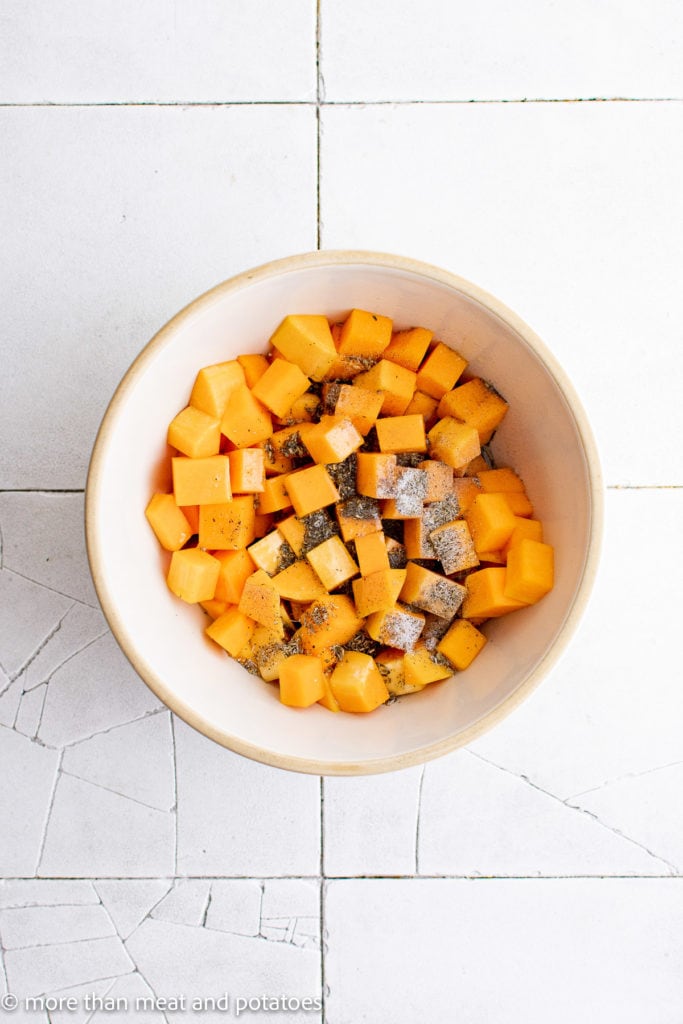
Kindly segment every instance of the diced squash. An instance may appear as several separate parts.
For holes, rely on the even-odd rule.
[[[279,682],[280,699],[282,703],[292,707],[304,708],[308,707],[324,698],[326,690],[322,663],[319,657],[301,654],[294,654],[285,660],[280,667]]]
[[[384,353],[385,358],[412,371],[417,371],[433,337],[433,332],[425,328],[416,327],[410,329],[397,332],[393,334],[391,341]]]
[[[482,493],[476,497],[467,511],[465,517],[471,533],[477,553],[482,552],[500,550],[510,537],[515,527],[515,517],[510,508],[504,495]]]
[[[287,475],[284,479],[286,489],[297,516],[301,517],[339,501],[339,494],[330,476],[323,465],[314,465]]]
[[[505,597],[529,603],[536,602],[553,588],[554,578],[554,553],[551,545],[530,539],[522,539],[509,550],[504,591]]]
[[[374,573],[390,568],[389,558],[387,552],[385,535],[382,530],[356,538],[355,545],[359,568],[362,576],[368,576]]]
[[[375,423],[380,413],[383,401],[383,393],[379,391],[372,391],[356,385],[342,384],[335,387],[336,393],[336,399],[334,405],[334,412],[335,416],[347,417],[351,421],[358,432],[364,437]]]
[[[239,361],[232,360],[203,367],[198,373],[193,386],[190,398],[190,405],[214,418],[221,419],[225,410],[228,398],[235,386],[245,383],[245,374]]]
[[[366,621],[365,626],[367,632],[373,639],[385,645],[405,651],[412,650],[417,642],[424,627],[425,618],[422,614],[416,613],[396,603],[393,608],[379,611],[370,616]]]
[[[357,456],[357,467],[356,488],[359,494],[368,496],[377,499],[386,499],[395,496],[397,465],[397,459],[395,454],[370,453],[359,452]]]
[[[358,356],[349,356],[337,354],[335,359],[321,379],[324,381],[351,381],[355,377],[368,369],[368,365],[374,361],[372,360]],[[334,327],[338,325],[333,325],[333,336],[335,332]]]
[[[502,468],[481,470],[477,473],[482,490],[487,493],[500,493],[516,492],[525,493],[525,487],[523,482],[517,474],[510,467],[500,467]]]
[[[281,636],[261,625],[257,625],[252,640],[253,658],[263,679],[268,682],[274,682],[279,678],[280,670],[284,661],[295,652],[285,642]]]
[[[324,682],[325,692],[323,697],[319,701],[319,703],[328,710],[337,713],[341,711],[339,704],[332,691],[329,677],[326,672],[324,675]]]
[[[382,524],[379,514],[378,507],[371,503],[366,506],[359,503],[357,499],[352,499],[351,501],[341,502],[336,505],[335,511],[341,534],[345,543],[382,529]]]
[[[422,517],[424,510],[424,501],[427,489],[427,479],[424,471],[410,467],[397,466],[396,479],[395,497],[386,500],[382,506],[382,519],[413,519]]]
[[[301,646],[305,653],[317,654],[321,651],[334,645],[347,643],[359,630],[363,625],[363,619],[357,615],[353,601],[345,595],[329,595],[312,603],[302,615],[299,635]]]
[[[466,669],[480,652],[486,643],[487,638],[467,619],[461,618],[455,620],[437,646],[437,650],[459,671]]]
[[[387,453],[410,452],[425,452],[427,448],[425,432],[424,419],[420,414],[389,416],[377,420],[376,429],[380,451]]]
[[[214,552],[214,557],[220,562],[220,570],[215,593],[216,599],[232,604],[238,604],[246,581],[253,573],[256,567],[247,550],[243,548],[238,550]]]
[[[390,695],[373,658],[360,652],[345,651],[343,658],[331,674],[330,681],[332,692],[342,711],[361,713],[370,712],[387,701]]]
[[[299,602],[310,602],[327,595],[328,590],[312,567],[307,562],[299,560],[281,571],[273,578],[273,582],[277,589],[280,597]]]
[[[438,413],[440,417],[453,417],[474,427],[478,430],[481,444],[486,444],[490,439],[493,432],[499,425],[507,412],[508,406],[502,397],[486,382],[479,378],[475,378],[448,392],[441,398]]]
[[[272,432],[272,420],[269,412],[253,395],[246,385],[237,385],[230,393],[221,422],[221,431],[237,448],[250,447],[268,439]]]
[[[359,355],[365,357],[372,357],[379,356],[386,348],[391,340],[392,328],[392,321],[388,317],[358,309],[352,309],[341,328],[337,348],[340,355]]]
[[[528,603],[505,597],[505,586],[507,570],[505,567],[489,567],[471,572],[465,579],[467,594],[461,608],[461,616],[466,619],[482,619],[498,617],[513,611],[526,607]]]
[[[507,561],[506,556],[500,551],[490,551],[478,553],[479,561],[482,567],[489,565],[505,565]]]
[[[382,391],[384,395],[381,411],[384,416],[399,416],[403,415],[414,394],[416,378],[415,373],[386,359],[382,359],[369,370],[355,377],[353,386],[361,386],[369,390]]]
[[[246,616],[236,608],[232,607],[212,622],[206,629],[207,635],[231,655],[235,657],[248,642],[251,638],[255,629],[255,622]]]
[[[145,510],[145,514],[161,546],[168,551],[177,551],[190,539],[194,532],[183,510],[177,505],[173,494],[164,494],[158,493],[153,495]]]
[[[260,538],[266,535],[273,527],[273,518],[272,514],[256,512],[254,518],[254,534],[255,538]]]
[[[208,457],[219,453],[220,443],[220,420],[211,416],[189,405],[175,416],[169,425],[167,439],[169,445],[185,455],[194,458]]]
[[[194,459],[182,456],[172,458],[172,470],[175,501],[179,506],[220,504],[230,500],[232,496],[229,465],[229,458],[225,455],[217,455],[206,458]]]
[[[248,546],[254,539],[254,520],[255,512],[253,495],[234,497],[231,501],[220,504],[200,505],[199,546],[206,549],[234,550]]]
[[[490,465],[481,453],[480,455],[471,460],[464,469],[463,475],[468,476],[477,476],[478,473],[483,471],[485,472],[490,470]]]
[[[464,515],[471,506],[476,496],[482,492],[477,478],[462,478],[454,477],[452,490],[458,504],[459,515]]]
[[[439,341],[418,369],[416,385],[417,389],[435,398],[439,399],[452,388],[467,366],[467,361],[455,351]]]
[[[262,569],[257,569],[246,581],[239,601],[238,608],[242,613],[280,636],[285,635],[280,611],[280,596],[271,578]]]
[[[424,643],[419,642],[412,651],[406,652],[404,656],[404,674],[406,684],[416,689],[420,689],[431,683],[445,679],[452,675],[451,669],[435,658],[433,654]]]
[[[247,549],[256,567],[262,569],[272,577],[281,569],[281,564],[286,542],[285,538],[279,530],[275,528],[264,537],[251,544]]]
[[[445,573],[449,575],[475,568],[480,563],[468,525],[465,520],[454,520],[432,531],[429,535],[432,545]]]
[[[305,524],[295,516],[292,515],[278,523],[278,529],[283,535],[294,552],[297,557],[301,556],[303,548],[305,536]]]
[[[320,401],[317,394],[307,392],[294,400],[291,407],[281,419],[285,422],[294,424],[304,422],[312,422],[319,407]]]
[[[189,603],[197,603],[214,598],[220,567],[220,563],[208,553],[196,547],[173,551],[167,578],[167,585],[176,596]]]
[[[424,515],[416,518],[412,518],[404,520],[403,535],[406,557],[410,559],[437,559],[437,555],[430,538],[429,525],[425,521]]]
[[[406,577],[406,570],[387,568],[353,581],[352,585],[355,605],[359,616],[364,618],[382,610],[393,609],[400,593]]]
[[[359,573],[359,568],[347,550],[341,539],[337,535],[329,538],[306,553],[306,557],[325,587],[329,591],[333,590]]]
[[[180,507],[188,522],[193,535],[198,533],[199,523],[199,505],[190,505]]]
[[[417,468],[426,472],[427,489],[424,501],[428,502],[441,501],[451,494],[453,489],[453,469],[445,463],[437,460],[429,459],[419,463]]]
[[[512,546],[520,541],[521,539],[526,538],[538,541],[543,541],[543,530],[542,523],[537,520],[516,516],[516,524],[514,529],[508,540],[501,550],[503,554],[507,557]]]
[[[275,359],[251,389],[252,396],[278,417],[284,416],[292,406],[293,402],[307,391],[310,383],[309,379],[297,365],[286,359]]]
[[[350,419],[336,415],[332,416],[324,415],[317,424],[312,424],[306,432],[304,441],[305,445],[314,461],[319,464],[339,463],[343,461],[363,444],[363,438]]]
[[[265,480],[265,458],[264,451],[259,448],[242,448],[228,453],[230,468],[231,487],[234,494],[259,493],[264,490]]]
[[[441,575],[409,561],[406,568],[407,575],[400,593],[401,601],[445,619],[452,619],[458,611],[466,595],[465,587]]]
[[[425,428],[428,429],[436,423],[437,416],[438,400],[430,396],[423,392],[416,390],[409,404],[404,411],[406,415],[418,414],[422,416],[425,424]]]
[[[214,620],[227,611],[229,606],[227,602],[214,598],[207,601],[198,602],[202,608],[212,620]]]
[[[424,688],[424,684],[407,683],[405,676],[404,659],[406,654],[402,651],[390,648],[384,648],[374,659],[391,696],[399,696],[419,691]]]
[[[533,506],[525,492],[505,492],[504,497],[509,507],[515,516],[520,517],[529,517],[533,516],[534,512]]]
[[[338,356],[326,316],[305,314],[286,316],[269,341],[272,345],[284,358],[297,365],[305,375],[317,381],[322,380],[326,372]]]
[[[287,489],[287,484],[288,478],[292,474],[284,473],[280,475],[266,478],[263,490],[258,497],[258,508],[260,513],[271,513],[289,508],[293,505]]]
[[[449,416],[445,416],[438,421],[428,434],[430,450],[432,457],[445,463],[455,469],[460,469],[479,453],[480,449],[479,436],[476,429]]]
[[[251,389],[265,372],[270,365],[267,358],[261,354],[246,354],[237,357],[237,361],[242,368],[247,386]]]

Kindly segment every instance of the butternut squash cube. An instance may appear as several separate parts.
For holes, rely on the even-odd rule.
[[[203,367],[198,373],[193,386],[189,404],[195,408],[214,418],[221,419],[225,411],[228,398],[235,386],[245,383],[245,375],[239,361],[232,360]]]
[[[272,432],[272,420],[269,412],[253,395],[245,384],[236,386],[229,395],[225,410],[221,422],[221,431],[238,449],[255,445],[269,438]]]
[[[416,374],[384,358],[369,370],[355,377],[353,386],[361,386],[369,390],[382,391],[384,395],[381,411],[384,416],[402,416],[413,396],[416,385]]]
[[[264,465],[267,478],[292,471],[294,463],[292,458],[284,456],[280,451],[276,450],[272,442],[272,436],[255,446],[264,452]]]
[[[211,600],[214,596],[221,564],[214,557],[198,548],[185,548],[173,552],[167,578],[167,585],[176,596],[189,603],[196,603]]]
[[[228,453],[232,491],[237,494],[258,493],[264,491],[265,479],[265,455],[263,450],[259,448],[242,448]]]
[[[367,633],[375,640],[385,645],[405,651],[412,650],[417,642],[424,627],[425,618],[422,614],[416,613],[396,603],[393,608],[384,609],[373,614],[366,620],[365,627]]]
[[[314,461],[321,465],[341,462],[363,445],[363,438],[349,418],[338,416],[323,415],[318,424],[312,424],[305,432],[304,443]]]
[[[287,475],[284,479],[286,489],[297,516],[301,517],[339,501],[339,494],[331,478],[323,465],[314,465]]]
[[[506,556],[500,551],[487,551],[478,554],[479,562],[482,567],[493,565],[500,566],[506,564],[507,560]]]
[[[416,519],[422,517],[424,510],[424,500],[427,489],[426,472],[411,467],[397,466],[396,479],[395,497],[386,500],[382,507],[382,519]]]
[[[476,567],[479,561],[468,525],[465,520],[454,520],[432,531],[429,536],[436,554],[446,575],[462,572]]]
[[[439,399],[448,391],[452,389],[466,367],[467,362],[459,353],[440,342],[438,342],[419,368],[416,385],[417,389],[435,398]]]
[[[231,501],[220,504],[200,505],[199,546],[206,549],[234,550],[248,546],[254,539],[254,520],[255,512],[253,495],[234,497]]]
[[[352,585],[355,605],[359,616],[364,618],[385,609],[392,609],[395,605],[406,577],[406,570],[387,568],[353,581]]]
[[[505,596],[505,588],[507,569],[503,567],[488,567],[471,573],[465,577],[465,585],[467,593],[462,605],[461,612],[462,618],[480,620],[499,617],[513,611],[526,607],[527,603]]]
[[[425,428],[431,428],[437,419],[438,400],[430,396],[423,392],[416,390],[410,402],[405,411],[406,415],[418,414],[422,416],[425,424]]]
[[[393,334],[391,341],[384,353],[385,358],[412,371],[417,371],[433,337],[433,332],[425,328],[416,327],[410,329],[397,332]]]
[[[488,640],[471,622],[463,618],[455,620],[437,646],[437,650],[459,671],[466,669],[481,651]]]
[[[256,567],[245,547],[234,551],[217,551],[213,553],[220,565],[220,570],[215,593],[215,598],[230,604],[238,605],[246,580],[254,573]]]
[[[239,610],[249,618],[266,627],[280,637],[284,637],[284,629],[280,612],[280,596],[271,578],[262,569],[258,569],[246,580],[238,606]]]
[[[284,358],[297,365],[305,375],[317,381],[322,380],[327,370],[337,358],[337,352],[333,341],[329,323],[325,316],[305,314],[286,316],[270,339],[271,344]]]
[[[245,354],[237,357],[237,361],[242,368],[246,384],[251,390],[270,365],[267,358],[261,354]]]
[[[368,369],[368,364],[372,361],[358,356],[349,356],[337,354],[335,359],[321,379],[324,381],[350,381],[358,375]]]
[[[252,637],[256,626],[255,622],[246,616],[236,608],[232,607],[212,622],[205,630],[206,634],[233,657],[237,655]]]
[[[189,506],[179,506],[185,516],[190,527],[191,532],[193,535],[198,533],[199,521],[199,505],[191,505]]]
[[[265,536],[251,544],[248,548],[248,552],[256,567],[264,570],[271,577],[275,576],[281,568],[283,553],[287,550],[285,538],[278,529],[274,529]]]
[[[404,520],[403,537],[407,559],[437,559],[436,551],[430,539],[430,529],[423,516]]]
[[[262,514],[257,511],[256,510],[254,518],[254,534],[255,538],[261,538],[269,532],[273,526],[273,518],[272,514]]]
[[[217,455],[204,458],[193,459],[183,456],[172,457],[172,471],[175,502],[180,506],[220,504],[230,500],[232,496],[230,479],[229,460],[226,455]]]
[[[281,417],[281,421],[290,424],[294,424],[313,421],[320,405],[320,401],[317,394],[306,392],[294,400],[291,407],[283,417]]]
[[[501,550],[503,554],[507,557],[512,546],[524,538],[526,538],[538,541],[543,541],[543,530],[542,523],[538,520],[515,516],[516,524],[514,529],[508,540]]]
[[[311,654],[317,654],[329,647],[346,644],[359,630],[363,625],[363,619],[357,615],[353,601],[345,595],[329,595],[312,603],[302,615],[299,637],[303,652]]]
[[[268,682],[275,682],[279,678],[281,667],[288,657],[298,652],[272,631],[258,624],[252,639],[253,657],[262,678]]]
[[[296,516],[292,515],[278,523],[278,529],[285,538],[297,557],[301,556],[304,544],[305,534],[305,524],[299,520]]]
[[[466,519],[477,552],[495,551],[501,549],[511,535],[515,527],[515,517],[510,508],[504,495],[482,493],[477,496],[465,514]]]
[[[281,702],[288,706],[302,708],[308,707],[324,698],[326,690],[322,663],[319,657],[302,654],[294,654],[289,657],[281,664],[279,678],[279,690]]]
[[[332,691],[328,674],[324,673],[324,679],[325,693],[318,703],[319,703],[328,710],[336,713],[342,711]]]
[[[412,651],[406,652],[404,656],[404,675],[406,684],[416,689],[421,689],[428,684],[448,678],[452,675],[451,669],[435,658],[433,652],[428,649],[424,643],[419,642]]]
[[[481,493],[481,488],[477,478],[462,478],[454,477],[453,482],[452,490],[458,504],[458,515],[464,515],[471,506],[476,496]]]
[[[395,454],[387,454],[358,452],[357,457],[357,465],[356,488],[359,494],[378,499],[386,499],[395,496],[397,465],[397,459]]]
[[[192,406],[188,406],[175,416],[169,425],[167,439],[169,445],[185,455],[194,458],[208,457],[219,453],[220,443],[220,420],[212,417]]]
[[[264,514],[283,510],[291,507],[292,503],[287,488],[287,482],[291,474],[284,473],[280,475],[266,478],[263,490],[258,497],[258,508],[260,513]]]
[[[475,378],[448,392],[441,398],[438,411],[440,417],[453,417],[478,429],[481,445],[487,443],[507,412],[508,405],[500,395],[486,382],[479,378]]]
[[[362,576],[368,576],[374,573],[389,569],[390,565],[386,545],[386,539],[382,530],[357,538],[355,542],[357,559]]]
[[[337,504],[335,511],[341,534],[345,543],[382,529],[382,524],[379,514],[379,507],[373,499],[354,498]]]
[[[531,517],[534,512],[533,506],[525,492],[505,492],[504,497],[509,507],[515,516],[520,517]]]
[[[341,539],[334,535],[306,553],[306,557],[327,590],[331,591],[358,574],[359,570],[358,566],[350,555]]]
[[[227,611],[229,606],[227,602],[213,598],[207,601],[198,602],[202,608],[212,620],[216,619]]]
[[[419,463],[417,468],[427,473],[426,479],[427,487],[424,501],[429,502],[441,501],[451,494],[453,489],[453,469],[445,463],[437,460],[428,459]]]
[[[487,468],[478,472],[478,477],[482,490],[487,493],[505,493],[514,492],[525,493],[525,488],[524,483],[516,473],[511,468],[505,467],[494,469]]]
[[[328,590],[312,567],[306,562],[301,560],[292,564],[274,576],[273,581],[281,598],[306,603],[327,595]]]
[[[424,684],[407,683],[405,678],[404,661],[405,655],[403,651],[387,648],[376,655],[375,661],[389,693],[392,696],[398,696],[419,691],[424,688]]]
[[[375,423],[380,413],[383,401],[383,393],[378,391],[372,391],[357,385],[342,384],[335,387],[336,398],[334,404],[334,412],[335,416],[345,417],[351,421],[358,432],[364,437]]]
[[[274,414],[279,417],[284,416],[292,406],[293,402],[307,391],[310,384],[310,380],[297,365],[285,359],[275,359],[258,380],[251,390],[252,395]]]
[[[476,476],[480,472],[490,470],[490,465],[484,457],[483,455],[479,455],[469,462],[465,468],[464,466],[463,476]]]
[[[380,451],[389,453],[408,452],[425,452],[427,448],[424,419],[420,414],[389,416],[377,420],[376,429]]]
[[[457,470],[463,467],[480,452],[479,436],[476,429],[447,415],[438,421],[428,434],[431,454],[433,458],[443,462]]]
[[[145,515],[161,546],[168,551],[176,551],[183,547],[193,534],[191,526],[182,509],[178,507],[173,494],[164,494],[158,493],[153,495],[145,510]]]
[[[392,321],[388,317],[358,309],[352,309],[341,328],[337,348],[340,355],[359,355],[365,357],[372,357],[380,355],[390,343],[392,331]]]
[[[406,568],[407,575],[399,596],[402,601],[445,619],[452,619],[458,611],[466,595],[466,591],[463,586],[423,567],[409,561]]]
[[[343,658],[331,674],[330,681],[332,692],[342,711],[361,713],[370,712],[388,700],[389,693],[373,658],[369,655],[353,651],[345,651]]]
[[[529,603],[535,603],[553,588],[554,576],[554,554],[552,546],[529,538],[521,540],[511,548],[508,555],[507,568],[504,591],[505,597]]]

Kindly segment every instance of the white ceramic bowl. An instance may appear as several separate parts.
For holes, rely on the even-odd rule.
[[[293,256],[241,274],[193,301],[152,339],[125,375],[106,413],[93,452],[86,495],[86,533],[91,568],[101,605],[117,640],[139,674],[164,703],[189,724],[234,751],[275,766],[318,774],[355,775],[396,769],[429,760],[472,740],[518,705],[548,672],[576,628],[595,575],[602,520],[602,487],[598,457],[588,423],[570,383],[546,347],[522,321],[495,298],[446,271],[408,259],[374,253],[340,251]],[[556,585],[540,603],[487,625],[488,645],[466,672],[366,715],[333,714],[318,706],[300,712],[279,704],[276,687],[253,677],[203,637],[204,612],[181,602],[167,590],[163,573],[167,561],[145,519],[144,509],[153,490],[169,484],[165,438],[167,424],[185,403],[199,367],[265,348],[271,334],[287,313],[320,313],[340,318],[354,306],[390,315],[398,326],[424,325],[470,360],[470,369],[493,381],[511,407],[492,444],[498,464],[512,464],[522,476],[548,540],[556,549]]]

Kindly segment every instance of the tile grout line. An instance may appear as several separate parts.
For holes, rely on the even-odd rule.
[[[281,100],[275,99],[206,101],[194,100],[176,100],[162,101],[146,100],[0,102],[0,109],[20,109],[137,108],[214,108],[280,106],[301,107],[322,105],[332,107],[362,108],[381,106],[408,107],[412,106],[483,105],[522,105],[578,103],[592,104],[597,103],[683,103],[683,97],[669,96],[568,96],[562,97],[425,98],[421,99],[336,100],[311,100],[301,99]]]

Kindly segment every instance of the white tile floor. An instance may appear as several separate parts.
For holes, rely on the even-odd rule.
[[[682,412],[683,98],[681,6],[671,0],[615,4],[426,0],[402,4],[214,0],[54,5],[8,0],[0,33],[1,229],[0,522],[0,989],[21,1001],[8,1020],[58,1023],[198,1019],[199,1009],[164,1010],[154,999],[231,996],[228,1007],[202,1008],[201,1020],[236,1018],[238,998],[289,997],[310,1002],[284,1019],[315,1024],[381,1024],[458,1019],[474,1024],[590,1020],[679,1024],[683,1010],[683,855],[680,633],[683,496]],[[191,297],[242,268],[318,245],[392,250],[441,264],[495,292],[538,330],[573,377],[596,429],[609,488],[603,564],[591,606],[570,651],[539,690],[505,722],[468,748],[420,768],[373,778],[318,780],[265,768],[219,748],[170,715],[135,676],[109,634],[90,583],[82,541],[82,487],[94,433],[115,382],[150,334]],[[279,1012],[261,1004],[247,1019],[269,1021]],[[27,1007],[27,998],[52,996],[51,1009]]]

